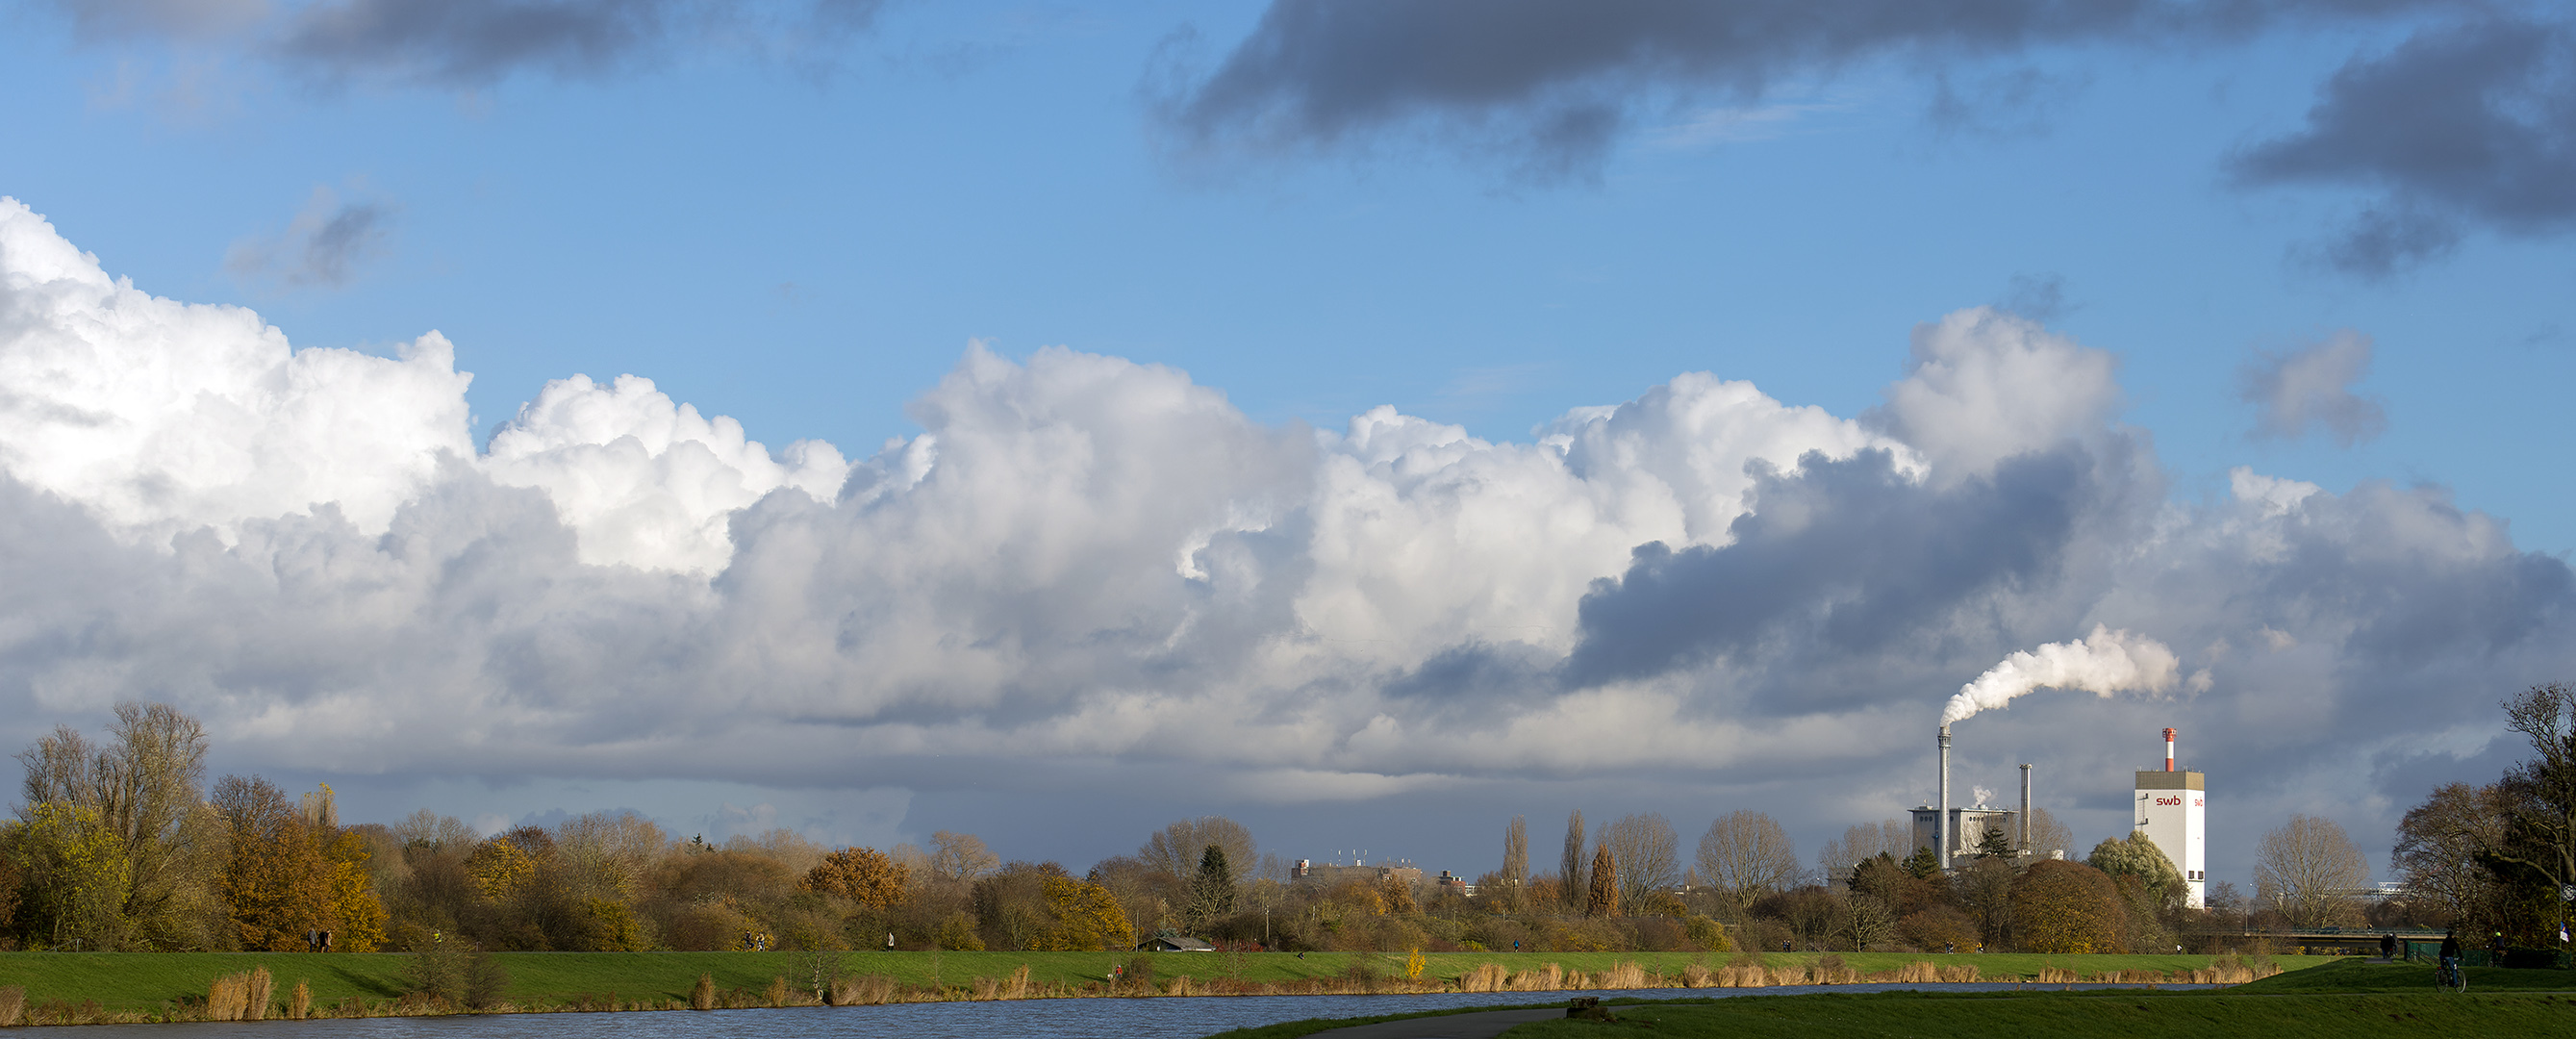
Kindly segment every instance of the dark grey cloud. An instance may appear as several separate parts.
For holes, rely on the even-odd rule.
[[[1923,626],[1942,624],[1951,611],[1986,589],[2049,581],[2092,496],[2090,458],[2074,447],[2008,459],[1993,474],[1946,488],[1931,488],[1899,472],[1889,451],[1865,451],[1840,462],[1811,453],[1794,476],[1768,474],[1759,482],[1755,510],[1732,523],[1730,544],[1673,550],[1659,542],[1640,546],[1624,576],[1599,580],[1581,602],[1581,641],[1566,663],[1567,678],[1576,685],[1646,676],[1723,657],[1770,667],[1774,657],[1875,654]]]
[[[306,4],[265,0],[63,0],[58,4],[83,40],[154,39],[221,40],[323,82],[421,83],[462,87],[485,86],[522,73],[565,79],[597,78],[664,62],[694,50],[735,48],[773,57],[803,57],[873,26],[886,0],[318,0]]]
[[[2576,224],[2576,26],[2503,17],[2420,30],[2388,53],[2352,57],[2324,86],[2302,129],[2254,145],[2229,160],[2233,176],[2246,185],[2329,184],[2366,188],[2378,195],[2316,252],[2334,269],[2367,277],[2385,277],[2449,252],[2468,226],[2512,234],[2557,234]]]
[[[2278,354],[2262,354],[2239,370],[2239,398],[2258,409],[2256,436],[2294,439],[2320,427],[2347,448],[2378,436],[2388,425],[2383,400],[2354,393],[2352,386],[2366,376],[2374,354],[2371,337],[2346,329],[2304,347]]]
[[[2229,39],[2290,20],[2363,17],[2426,4],[2404,0],[2129,0],[2110,2],[2059,0],[1758,0],[1721,4],[1674,0],[1587,3],[1558,0],[1281,0],[1272,4],[1250,35],[1203,77],[1178,68],[1154,72],[1161,118],[1188,149],[1247,144],[1257,149],[1330,147],[1416,119],[1448,124],[1485,144],[1520,151],[1531,169],[1579,172],[1595,166],[1643,98],[1661,93],[1712,94],[1738,103],[1759,100],[1785,81],[1831,75],[1857,63],[1893,59],[1946,67],[2051,45]],[[1945,82],[1935,120],[1960,129],[1987,126],[1975,107],[2029,107],[2048,85],[2036,71]]]
[[[239,241],[228,253],[225,266],[237,275],[255,278],[273,278],[291,287],[338,287],[349,283],[363,264],[381,254],[389,243],[397,207],[388,202],[359,200],[343,202],[329,188],[317,189],[306,207],[280,236]]]

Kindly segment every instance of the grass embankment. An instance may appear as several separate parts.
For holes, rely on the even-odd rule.
[[[2562,1036],[2576,1033],[2576,999],[2556,994],[2303,994],[2259,996],[2232,989],[2224,993],[2113,991],[2086,993],[1891,993],[1740,997],[1700,1003],[1673,1002],[1614,1007],[1621,1024],[1549,1020],[1512,1028],[1507,1039],[1597,1038],[1634,1022],[1667,1039],[1805,1039],[1809,1037],[1906,1036],[1921,1039],[1992,1039],[1996,1036],[2119,1036],[2123,1039],[2194,1039],[2222,1035],[2264,1036],[2268,1039],[2367,1039],[2379,1036]],[[1312,1033],[1280,1032],[1265,1039]]]
[[[315,1012],[346,1016],[402,1012],[392,1004],[405,990],[405,954],[204,953],[0,953],[0,987],[23,987],[28,1010],[80,1008],[83,1020],[184,1018],[217,977],[264,967],[273,979],[273,1002],[282,1004],[297,981],[307,982]],[[811,954],[784,952],[503,953],[493,956],[511,976],[502,1000],[520,1010],[686,1006],[699,975],[710,975],[724,1005],[763,1005],[774,979],[785,977],[790,994],[811,994]],[[843,973],[883,977],[897,1000],[977,998],[979,979],[1004,979],[1025,963],[1030,969],[1027,996],[1109,995],[1104,978],[1136,957],[1127,953],[859,952],[842,956]],[[1120,985],[1116,995],[1171,994],[1176,979],[1190,979],[1180,990],[1192,994],[1397,990],[1406,958],[1400,954],[1196,953],[1153,956],[1154,986]],[[1644,974],[1643,983],[1681,987],[1694,968],[1722,969],[1736,958],[1725,954],[1645,953],[1426,953],[1422,989],[1453,990],[1487,964],[1536,984],[1556,964],[1566,987],[1600,987],[1605,973]],[[2211,958],[2190,956],[1931,955],[1877,953],[1840,955],[1848,981],[1925,962],[1954,970],[1974,966],[1983,981],[2038,980],[2048,972],[2074,971],[2089,979],[2108,971],[2169,973],[2207,968]],[[1824,953],[1764,955],[1769,980],[1783,981],[1827,961]],[[2277,957],[2284,970],[2329,961],[2323,957]]]

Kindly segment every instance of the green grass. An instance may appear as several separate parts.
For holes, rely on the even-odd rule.
[[[2382,993],[2433,992],[2433,965],[2425,963],[2379,963],[2352,957],[2325,965],[2269,977],[2230,990],[2234,993],[2278,994],[2331,992],[2350,993]],[[2465,969],[2471,993],[2490,991],[2576,991],[2576,971],[2545,969],[2518,969],[2471,967]]]
[[[108,1010],[149,1010],[203,994],[214,977],[265,965],[281,1000],[298,979],[309,982],[317,1005],[333,1005],[352,997],[373,1003],[401,993],[402,954],[210,953],[0,953],[0,985],[23,985],[33,1002],[94,1000]],[[784,952],[682,952],[678,953],[503,953],[496,956],[512,977],[509,1002],[545,1006],[616,994],[621,1000],[685,999],[699,973],[711,974],[720,988],[760,992],[774,976],[787,976],[792,987],[806,971],[799,954]],[[963,987],[979,976],[998,978],[1027,963],[1037,987],[1078,990],[1133,958],[1125,953],[856,952],[845,955],[845,971],[890,976],[905,985]],[[2202,956],[1930,955],[1877,953],[1842,955],[1845,962],[1864,973],[1891,969],[1916,960],[1978,965],[1988,981],[2034,976],[2042,966],[2069,967],[2089,974],[2112,969],[2176,970],[2208,965]],[[1625,960],[1668,976],[1695,962],[1717,967],[1731,958],[1722,954],[1646,953],[1427,953],[1429,978],[1454,978],[1490,961],[1516,971],[1553,963],[1572,971],[1599,972]],[[1239,957],[1240,981],[1265,983],[1338,978],[1356,961],[1387,977],[1401,972],[1402,954],[1264,953]],[[1163,979],[1185,975],[1200,983],[1230,977],[1238,964],[1225,953],[1158,954],[1154,971]],[[2329,957],[2277,957],[2284,969],[2334,962]],[[1814,960],[1817,954],[1767,954],[1774,966]],[[2472,971],[2472,987],[2480,987],[2485,971]]]
[[[1207,1039],[1294,1039],[1323,1031],[1392,1021],[1442,1017],[1501,1010],[1563,1006],[1561,1001],[1486,1005],[1371,1016],[1333,1019],[1313,1019],[1234,1029],[1215,1034]]]
[[[1573,1021],[1548,1021],[1522,1025],[1505,1033],[1511,1039],[1553,1039],[1631,1034],[1628,1023],[1650,1026],[1648,1034],[1674,1039],[1810,1039],[1879,1036],[1943,1039],[2118,1036],[2122,1039],[2187,1039],[2235,1035],[2282,1039],[2366,1039],[2378,1036],[2561,1036],[2576,1034],[2576,999],[2556,994],[2340,994],[2244,995],[2236,988],[2222,994],[2141,992],[1948,994],[1911,992],[1736,997],[1716,1001],[1617,1005],[1618,1025]]]

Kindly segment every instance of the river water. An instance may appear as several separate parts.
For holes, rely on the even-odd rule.
[[[2010,983],[1922,985],[1903,984],[1599,991],[1151,998],[1094,998],[925,1003],[829,1008],[805,1008],[345,1019],[291,1022],[104,1025],[11,1029],[9,1034],[108,1039],[123,1036],[154,1039],[533,1039],[700,1039],[709,1034],[756,1034],[768,1039],[973,1039],[1022,1036],[1031,1039],[1136,1039],[1140,1036],[1196,1037],[1236,1028],[1312,1018],[1344,1018],[1462,1007],[1543,1003],[1578,995],[1653,998],[1870,992],[1924,988],[1946,991],[1995,991],[2016,988]],[[2083,984],[2072,988],[2126,987]]]

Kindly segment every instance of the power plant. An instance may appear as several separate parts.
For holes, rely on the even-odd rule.
[[[2143,833],[2170,860],[2186,882],[2188,906],[2205,907],[2206,793],[2203,773],[2177,769],[2174,751],[2176,729],[2163,729],[2166,749],[2164,769],[2136,771],[2132,829]],[[1912,809],[1914,847],[1934,849],[1943,870],[1952,869],[1956,859],[1974,855],[1988,832],[2002,833],[2017,856],[2031,857],[2041,852],[2031,846],[2033,764],[2021,763],[2021,798],[2018,810],[1980,804],[1954,807],[1951,802],[1951,727],[1945,722],[1938,731],[1937,803]],[[2048,853],[2063,858],[2066,849],[2047,849]]]

